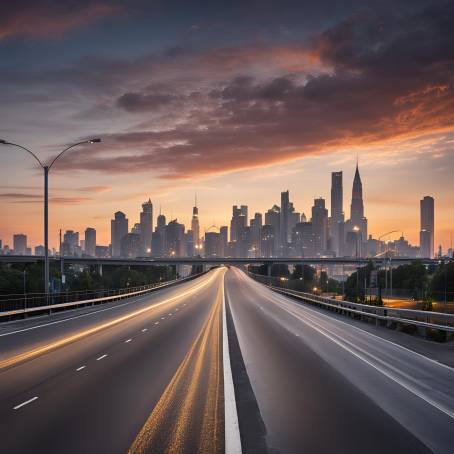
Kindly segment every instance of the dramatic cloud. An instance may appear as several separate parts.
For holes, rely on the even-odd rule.
[[[67,2],[56,0],[19,0],[12,2],[5,0],[0,7],[0,39],[10,36],[19,35],[34,37],[55,37],[67,31],[117,13],[122,9],[118,6],[111,2],[100,2],[85,0]]]
[[[46,85],[56,97],[68,96],[72,88],[78,95],[69,99],[79,101],[81,93],[96,104],[78,116],[78,121],[88,118],[100,121],[107,115],[121,127],[109,127],[102,144],[66,155],[55,171],[69,169],[119,173],[154,171],[166,178],[188,178],[268,165],[317,153],[355,146],[372,147],[388,140],[404,140],[454,129],[454,31],[454,6],[435,4],[419,10],[416,2],[412,9],[395,9],[392,14],[369,11],[352,14],[304,40],[289,40],[277,43],[246,43],[198,48],[192,46],[171,48],[129,58],[86,57],[79,65],[36,75],[21,75],[6,73],[0,77],[12,83]],[[64,89],[54,89],[64,83]]]
[[[196,100],[183,90],[152,91],[148,88],[123,94],[116,101],[116,105],[129,112],[146,113],[168,108],[175,120],[170,127],[137,130],[107,135],[102,146],[69,157],[62,168],[118,172],[139,172],[153,170],[168,178],[182,178],[261,166],[348,146],[372,146],[388,140],[401,140],[454,129],[454,31],[450,24],[454,23],[454,5],[432,7],[400,18],[379,17],[366,13],[355,15],[326,30],[313,39],[310,50],[307,45],[297,47],[316,62],[312,74],[297,71],[264,80],[255,74],[238,75],[229,81],[206,84],[201,82]],[[241,53],[235,53],[236,72],[241,72]],[[175,111],[173,104],[177,99],[186,108]],[[211,61],[211,57],[197,55],[197,62]],[[180,58],[195,58],[181,51]],[[191,67],[188,67],[187,78],[191,76]],[[202,64],[196,71],[203,74]],[[261,46],[259,54],[263,56],[265,52]]]

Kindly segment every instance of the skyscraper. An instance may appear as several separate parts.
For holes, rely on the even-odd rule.
[[[311,222],[301,222],[297,223],[293,229],[292,236],[292,243],[294,255],[297,257],[312,257],[314,254],[314,236]]]
[[[359,227],[364,217],[364,208],[362,194],[362,183],[359,171],[358,164],[357,164],[354,178],[352,190],[351,209],[351,214],[350,218],[353,224]]]
[[[220,229],[220,255],[224,257],[228,256],[228,226],[221,226]]]
[[[193,243],[196,254],[197,255],[199,254],[200,242],[200,228],[198,215],[197,198],[196,196],[195,199],[195,203],[193,209],[193,213],[191,222],[192,238]]]
[[[346,232],[355,232],[358,238],[359,249],[358,256],[362,256],[363,243],[367,240],[368,231],[367,223],[367,219],[364,215],[363,193],[362,188],[362,183],[357,162],[352,190],[351,211]]]
[[[166,223],[166,219],[164,215],[160,212],[157,218],[157,225],[155,231],[152,236],[152,255],[158,257],[162,257],[165,253]]]
[[[27,236],[24,234],[16,234],[14,235],[13,236],[13,242],[14,254],[17,255],[26,255],[27,251]]]
[[[183,257],[185,254],[185,240],[184,242],[185,226],[177,222],[177,219],[170,221],[166,228],[166,255],[171,256]]]
[[[265,213],[265,224],[273,227],[273,237],[275,242],[273,250],[273,256],[277,256],[279,250],[280,238],[280,208],[276,205],[272,205],[274,206]]]
[[[247,226],[248,220],[248,207],[244,205],[238,208],[235,204],[232,208],[232,216],[230,228],[230,241],[236,241],[238,240],[241,229]]]
[[[276,241],[275,236],[275,228],[271,225],[266,224],[262,226],[261,233],[261,253],[262,257],[270,258],[270,257],[276,257],[275,250]]]
[[[288,251],[289,233],[289,215],[290,209],[289,194],[288,190],[281,193],[280,221],[280,255],[286,256]]]
[[[255,254],[255,257],[260,257],[261,240],[262,218],[262,213],[255,213],[254,218],[250,222],[252,241],[252,248]]]
[[[345,220],[344,218],[343,203],[343,174],[341,170],[337,172],[332,172],[331,177],[331,207],[330,230],[330,236],[332,239],[332,248],[337,256],[341,256],[343,252],[344,232],[343,224]]]
[[[121,237],[120,244],[120,253],[121,257],[134,258],[140,255],[142,250],[142,246],[141,235],[137,233],[131,232]]]
[[[123,212],[118,211],[114,215],[114,219],[111,220],[111,241],[112,257],[121,257],[121,240],[124,236],[128,234],[128,220]]]
[[[328,211],[325,207],[325,201],[322,197],[314,200],[314,205],[312,208],[312,226],[314,247],[314,251],[316,255],[323,255],[327,248],[328,230]]]
[[[341,220],[343,217],[343,175],[342,170],[338,172],[332,172],[331,177],[331,218],[337,221]]]
[[[220,244],[221,240],[220,233],[213,231],[206,231],[205,234],[205,257],[220,257],[220,252],[221,246]]]
[[[93,228],[88,227],[85,231],[85,254],[90,256],[93,257],[96,255],[96,230]]]
[[[64,256],[73,256],[80,255],[79,238],[79,233],[72,230],[68,230],[64,233],[63,237],[62,250],[59,252]]]
[[[141,255],[149,255],[151,251],[152,242],[153,222],[153,206],[150,198],[148,201],[142,204],[142,211],[140,214],[140,227],[141,249]]]
[[[420,202],[420,253],[421,257],[426,258],[434,258],[434,198],[429,196],[425,196]]]

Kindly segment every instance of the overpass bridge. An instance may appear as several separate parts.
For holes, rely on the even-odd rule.
[[[391,263],[395,265],[407,264],[413,262],[416,258],[402,257],[391,258],[387,257],[361,258],[339,257],[284,257],[256,258],[210,257],[148,257],[126,258],[107,258],[85,257],[65,256],[61,257],[57,256],[52,256],[49,261],[58,262],[62,260],[67,264],[92,265],[140,266],[169,265],[263,265],[284,264],[295,265],[299,264],[314,265],[348,265],[357,266],[364,265],[371,262],[379,266],[389,265]],[[0,256],[0,263],[35,263],[44,261],[44,256],[10,255]],[[434,265],[440,263],[440,259],[420,259],[424,265]],[[454,259],[446,259],[451,261]]]

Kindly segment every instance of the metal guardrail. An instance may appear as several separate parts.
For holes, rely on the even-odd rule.
[[[55,309],[68,308],[76,306],[91,305],[124,299],[152,292],[161,288],[167,287],[177,283],[185,282],[193,279],[205,273],[198,273],[200,274],[193,275],[183,278],[173,280],[160,284],[149,286],[140,290],[129,291],[109,296],[98,298],[82,300],[46,305],[31,307],[26,307],[18,309],[0,311],[0,318],[10,316],[25,314],[43,311],[51,311]]]
[[[449,333],[454,333],[454,314],[428,311],[398,308],[392,308],[381,306],[376,306],[334,299],[317,295],[270,285],[266,281],[266,277],[264,276],[248,273],[250,277],[277,292],[294,297],[310,304],[324,307],[339,313],[359,316],[361,318],[370,318],[375,319],[377,325],[384,324],[412,325],[422,329],[430,329],[443,331]]]
[[[349,302],[296,291],[283,289],[278,287],[269,287],[274,291],[295,297],[311,304],[319,305],[333,309],[341,313],[346,312],[359,315],[363,317],[369,317],[386,322],[390,322],[413,325],[418,327],[434,329],[454,333],[454,314],[408,309],[390,308]],[[435,319],[446,324],[434,323]],[[419,321],[418,317],[424,319]]]

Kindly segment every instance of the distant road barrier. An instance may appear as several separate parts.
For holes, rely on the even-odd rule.
[[[375,324],[378,326],[396,327],[401,329],[404,326],[412,326],[422,335],[427,335],[427,330],[438,330],[446,333],[452,336],[454,332],[454,314],[409,309],[393,308],[356,303],[320,296],[309,293],[286,289],[280,287],[270,286],[273,291],[289,296],[309,304],[328,309],[337,313],[365,320],[375,320]],[[250,277],[266,285],[266,277],[264,276],[249,273]]]
[[[111,290],[102,290],[92,291],[92,293],[107,293],[107,296],[95,298],[75,299],[77,300],[55,303],[46,305],[42,304],[44,300],[44,295],[38,294],[39,296],[25,298],[22,294],[20,299],[16,298],[0,300],[0,318],[22,315],[39,312],[50,312],[57,309],[68,309],[73,307],[100,304],[112,301],[120,300],[148,293],[167,287],[194,279],[205,273],[200,273],[194,275],[169,281],[162,283],[149,284],[144,286]],[[57,299],[74,297],[79,298],[83,292],[73,292],[67,295],[63,292],[48,296],[50,301]],[[15,307],[22,304],[22,307]]]

